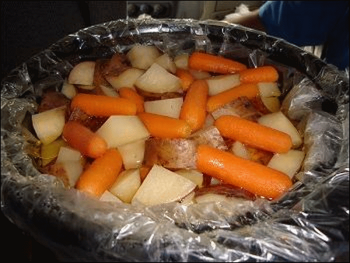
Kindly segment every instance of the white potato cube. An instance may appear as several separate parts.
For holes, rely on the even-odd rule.
[[[48,144],[54,141],[62,134],[65,123],[65,115],[66,107],[64,106],[42,112],[32,115],[32,121],[33,127],[39,140],[44,144]]]
[[[200,172],[200,171],[193,169],[179,169],[181,170],[177,170],[176,173],[190,180],[195,183],[198,187],[202,187],[203,183],[203,173]]]
[[[185,53],[178,55],[174,58],[174,62],[177,68],[188,69],[188,64],[189,54]]]
[[[141,184],[140,174],[139,169],[128,169],[130,170],[125,170],[119,174],[116,180],[109,190],[110,192],[116,196],[121,200],[126,203],[130,203],[134,195],[139,188]]]
[[[74,66],[70,73],[68,77],[68,83],[70,84],[89,85],[93,85],[94,76],[95,68],[95,62],[93,61],[83,61]]]
[[[68,80],[65,80],[62,86],[61,93],[67,97],[67,98],[72,99],[77,93],[75,86],[72,84],[70,84],[66,81]]]
[[[58,155],[56,161],[56,163],[64,162],[69,161],[82,161],[82,155],[79,151],[68,146],[61,146],[59,150]]]
[[[194,182],[163,167],[158,165],[154,165],[135,194],[131,202],[132,204],[136,203],[140,203],[149,206],[172,202],[181,200],[183,198],[193,191],[196,186]]]
[[[138,78],[143,74],[144,74],[145,70],[140,69],[136,68],[129,68],[122,72],[121,74],[117,75],[110,75],[105,77],[112,87],[117,90],[121,88],[126,87],[135,89],[135,83]]]
[[[133,67],[141,69],[145,69],[145,70],[149,68],[161,54],[157,48],[157,47],[153,46],[139,45],[134,45],[127,53],[126,55],[130,62]]]
[[[275,82],[261,82],[257,84],[259,91],[261,97],[277,97],[281,95],[280,89],[278,88],[278,84]]]
[[[179,118],[183,102],[183,98],[181,97],[177,97],[179,98],[164,99],[160,100],[148,101],[144,102],[144,106],[145,112],[147,112],[166,116],[174,118]]]
[[[263,116],[258,119],[258,123],[265,126],[287,133],[291,137],[293,146],[295,148],[299,147],[302,143],[302,139],[298,131],[291,121],[280,111],[272,113],[268,114],[267,114]]]
[[[108,148],[115,148],[124,144],[127,144],[139,140],[148,138],[150,135],[147,129],[141,120],[136,116],[114,115],[115,116],[110,116],[107,120],[96,132],[99,135],[107,142]]]
[[[117,197],[109,191],[108,190],[104,190],[106,191],[100,196],[99,200],[104,202],[121,203],[123,202]]]
[[[239,157],[249,160],[250,158],[250,157],[249,153],[244,144],[238,141],[235,141],[232,145],[231,149],[232,153]]]
[[[208,86],[208,95],[211,96],[215,95],[240,85],[240,79],[239,74],[231,74],[227,75],[222,75],[214,76],[210,78],[206,79]]]
[[[168,71],[174,74],[176,73],[176,66],[172,58],[166,53],[164,53],[164,54],[158,57],[155,61],[155,62],[164,68]]]
[[[144,158],[145,148],[145,139],[141,139],[127,144],[123,144],[123,145],[117,147],[120,154],[121,154],[123,162],[124,167],[126,170],[129,169],[137,168],[141,166]]]
[[[291,179],[301,167],[305,156],[305,152],[298,150],[290,150],[286,153],[280,154],[274,154],[274,155],[271,159],[267,165],[269,167],[277,170],[287,174]]]
[[[172,74],[162,67],[155,62],[147,71],[136,80],[135,85],[142,90],[149,92],[156,93],[175,92],[181,89],[181,82],[179,78],[173,74]]]

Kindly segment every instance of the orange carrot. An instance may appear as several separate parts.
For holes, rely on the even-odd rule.
[[[247,69],[246,65],[231,59],[225,58],[221,56],[209,54],[201,52],[193,52],[189,57],[188,64],[190,69],[192,69],[211,72],[224,74],[235,73]]]
[[[291,138],[288,134],[266,126],[261,125],[255,122],[251,121],[235,116],[223,115],[218,118],[214,123],[214,124],[218,129],[223,137],[229,138],[260,149],[276,153],[285,153],[290,150],[292,146],[292,142]]]
[[[207,103],[207,110],[208,112],[212,112],[225,104],[238,98],[241,97],[245,96],[249,99],[254,98],[259,95],[259,90],[257,84],[242,84],[240,85],[212,96],[208,98]]]
[[[180,119],[185,120],[189,124],[192,129],[192,132],[196,131],[203,127],[206,119],[206,105],[208,93],[208,83],[204,80],[195,80],[192,84],[188,90],[183,103],[180,114]]]
[[[191,133],[191,127],[187,122],[183,120],[170,117],[146,112],[138,113],[138,116],[144,124],[148,130],[151,135],[156,137],[163,138],[184,138],[188,137]]]
[[[133,89],[128,87],[123,87],[118,90],[120,97],[128,99],[132,101],[136,104],[137,108],[137,113],[144,112],[144,98],[140,95]]]
[[[255,162],[238,157],[231,153],[223,151],[207,145],[199,145],[197,149],[197,169],[202,172],[225,182],[226,183],[243,188],[254,194],[270,199],[275,199],[279,197],[284,193],[292,186],[292,182],[288,175],[276,170]]]
[[[188,70],[180,68],[177,68],[175,75],[180,78],[182,86],[182,88],[184,91],[187,90],[195,79],[193,76]]]
[[[108,146],[105,140],[97,134],[93,132],[88,128],[76,121],[67,121],[64,126],[62,135],[64,140],[66,140],[69,145],[74,148],[80,151],[82,154],[92,158],[97,158],[104,154],[108,147]]]
[[[75,186],[79,190],[83,191],[94,196],[99,197],[103,194],[104,191],[110,188],[117,178],[122,168],[122,158],[120,154],[117,150],[113,148],[106,151],[104,155],[94,160],[90,166],[81,174]]]
[[[268,82],[274,82],[278,80],[279,76],[277,71],[274,67],[270,66],[259,66],[261,67],[245,69],[239,72],[240,75],[240,79],[241,83],[249,83]]]
[[[71,105],[71,109],[78,108],[82,110],[87,114],[95,116],[100,116],[100,117],[104,116],[119,115],[135,115],[137,108],[136,104],[132,101],[128,99],[117,97],[111,97],[102,95],[98,95],[79,93],[72,99]]]

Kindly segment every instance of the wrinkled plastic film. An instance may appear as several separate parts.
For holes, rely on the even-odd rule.
[[[215,21],[173,20],[117,20],[83,29],[62,39],[14,70],[1,82],[1,164],[1,208],[5,215],[15,224],[55,252],[60,260],[67,261],[256,261],[333,261],[348,251],[348,186],[349,182],[348,127],[348,75],[327,64],[310,54],[282,40],[268,36],[258,31]],[[35,146],[35,138],[24,138],[21,126],[29,126],[28,117],[35,112],[44,89],[53,87],[58,91],[74,65],[80,61],[108,57],[117,52],[125,52],[135,43],[152,44],[173,56],[180,53],[201,50],[234,58],[252,67],[267,64],[275,65],[281,75],[282,111],[298,124],[297,128],[303,137],[306,156],[302,169],[297,175],[299,179],[288,193],[274,203],[263,200],[250,201],[241,206],[230,202],[193,204],[189,206],[173,203],[150,207],[105,203],[88,197],[73,189],[67,190],[55,177],[39,174],[32,161],[36,153],[26,154],[28,147]]]

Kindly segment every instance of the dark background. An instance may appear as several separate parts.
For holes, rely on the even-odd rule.
[[[117,19],[126,18],[127,1],[1,1],[1,79],[8,75],[11,70],[20,65],[28,59],[45,49],[70,33],[74,33],[80,29],[93,25]],[[37,242],[11,222],[0,212],[0,220],[2,237],[1,252],[2,258],[13,261],[20,260],[21,262],[32,261],[58,262],[54,254],[48,249]]]

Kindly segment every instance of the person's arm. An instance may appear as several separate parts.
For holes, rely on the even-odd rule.
[[[247,13],[242,14],[238,14],[234,16],[230,16],[226,17],[223,21],[230,23],[238,24],[247,27],[252,28],[258,30],[265,31],[265,28],[260,19],[259,14],[259,9],[256,10],[247,12]]]

